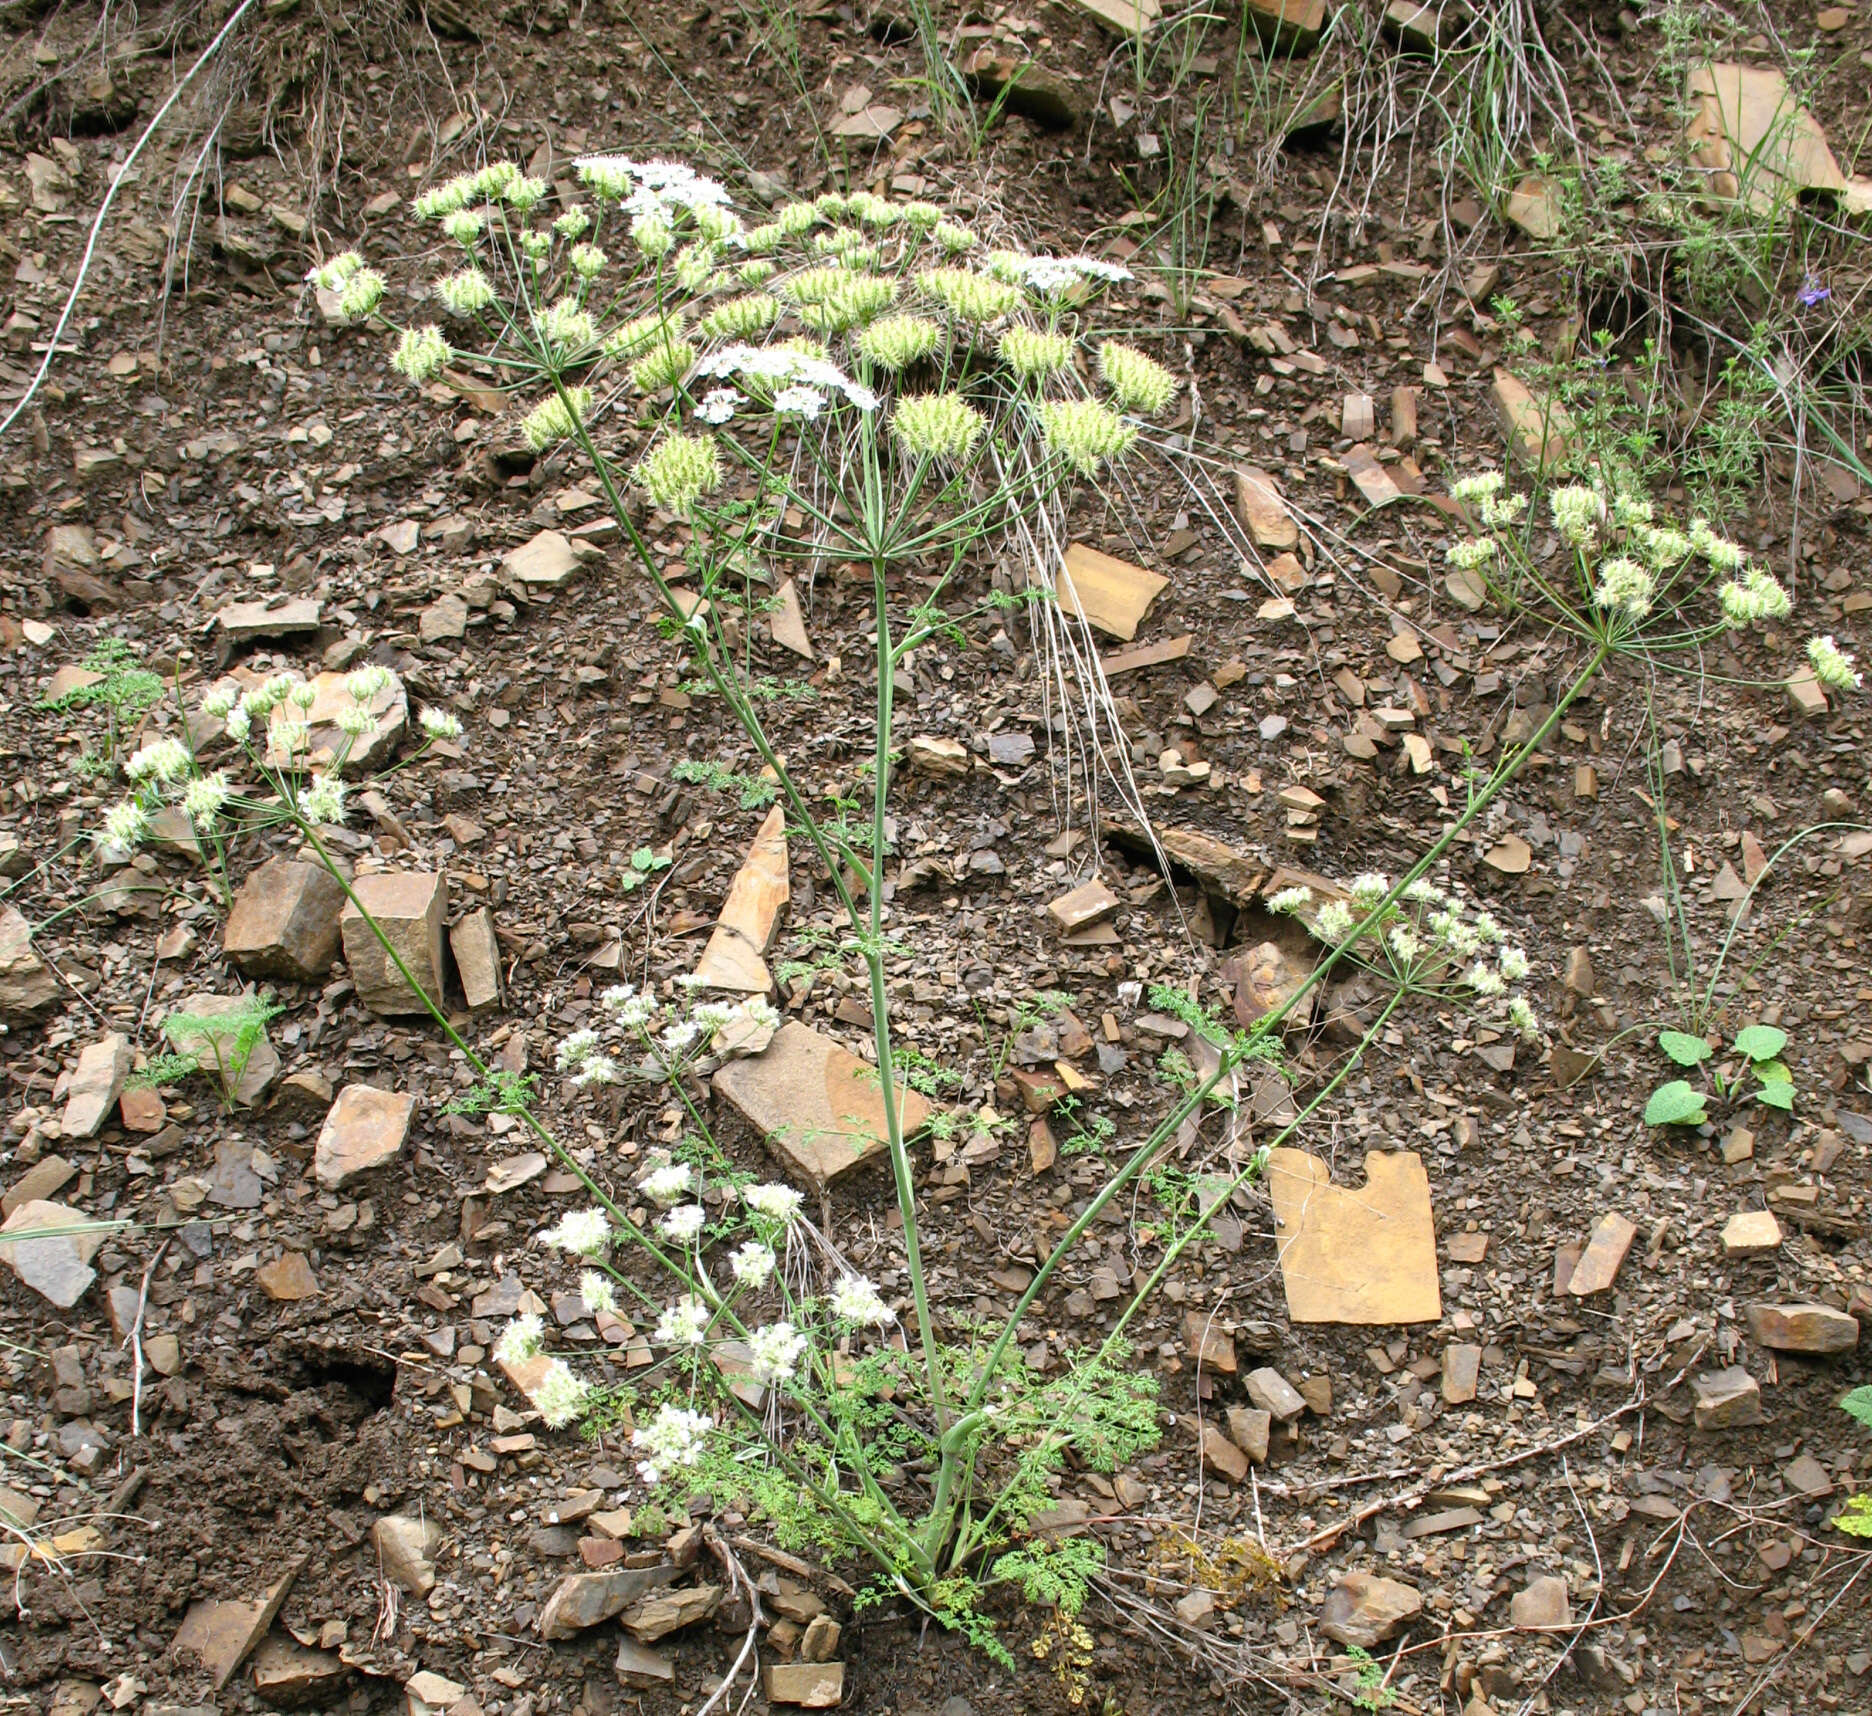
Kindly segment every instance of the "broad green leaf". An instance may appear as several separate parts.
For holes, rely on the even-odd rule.
[[[1835,1526],[1843,1532],[1859,1537],[1872,1538],[1872,1495],[1856,1494],[1850,1497],[1834,1521]]]
[[[1857,1387],[1848,1393],[1839,1403],[1842,1408],[1868,1428],[1872,1428],[1872,1385]]]
[[[1771,1082],[1765,1084],[1756,1092],[1757,1100],[1763,1104],[1784,1111],[1791,1111],[1794,1103],[1794,1088],[1791,1082]]]
[[[1644,1113],[1645,1123],[1652,1125],[1694,1125],[1703,1123],[1706,1118],[1704,1094],[1680,1079],[1659,1087],[1651,1096]]]
[[[1780,1083],[1792,1084],[1793,1080],[1791,1070],[1786,1063],[1777,1059],[1770,1059],[1755,1064],[1752,1070],[1763,1084]]]
[[[1711,1056],[1712,1050],[1704,1039],[1687,1033],[1669,1030],[1659,1033],[1658,1044],[1676,1064],[1687,1067],[1697,1065]]]
[[[1788,1041],[1787,1033],[1775,1027],[1755,1024],[1738,1032],[1734,1041],[1734,1049],[1754,1062],[1768,1061],[1779,1055]]]

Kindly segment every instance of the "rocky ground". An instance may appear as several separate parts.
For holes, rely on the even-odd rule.
[[[1807,631],[1872,645],[1865,495],[1851,469],[1774,460],[1729,527],[1797,586],[1799,635],[1736,633],[1699,680],[1608,671],[1446,868],[1529,952],[1545,1041],[1530,1047],[1429,1007],[1400,1016],[1307,1136],[1320,1256],[1283,1279],[1281,1187],[1239,1195],[1132,1331],[1162,1390],[1162,1444],[1122,1472],[1064,1476],[1052,1528],[1096,1531],[1111,1554],[1083,1662],[1028,1654],[1035,1614],[1000,1606],[1015,1672],[889,1606],[853,1609],[863,1569],[799,1561],[724,1499],[689,1521],[647,1512],[625,1440],[549,1431],[490,1351],[509,1316],[536,1304],[581,1364],[618,1378],[649,1357],[641,1332],[585,1316],[572,1270],[532,1240],[582,1193],[509,1116],[448,1112],[468,1074],[325,878],[283,834],[240,848],[231,915],[180,825],[117,865],[85,838],[120,791],[98,759],[175,719],[168,701],[116,736],[95,687],[116,639],[196,705],[225,676],[388,668],[360,794],[338,856],[480,1054],[544,1078],[544,1112],[583,1168],[627,1197],[644,1154],[682,1131],[675,1105],[569,1092],[550,1075],[554,1046],[619,976],[662,985],[696,965],[766,816],[672,774],[685,758],[748,771],[753,754],[688,677],[577,466],[526,455],[500,398],[443,386],[412,402],[369,335],[329,324],[299,281],[310,262],[354,240],[393,273],[422,246],[408,198],[477,159],[510,156],[553,179],[587,147],[672,151],[803,194],[845,183],[937,198],[1043,246],[1100,245],[1140,267],[1124,315],[1172,336],[1240,528],[1224,537],[1198,494],[1133,489],[1073,515],[1075,540],[1119,562],[1088,611],[1169,876],[1111,821],[1090,833],[1038,639],[1012,619],[922,651],[905,690],[893,1009],[901,1039],[954,1077],[935,1101],[1012,1124],[918,1145],[926,1242],[944,1320],[1005,1316],[1056,1232],[1173,1100],[1163,1057],[1201,1048],[1147,993],[1167,981],[1247,1017],[1308,953],[1263,903],[1286,880],[1405,868],[1462,806],[1466,775],[1536,729],[1579,665],[1567,641],[1502,616],[1444,577],[1447,484],[1526,438],[1492,290],[1512,290],[1547,339],[1573,301],[1569,258],[1393,155],[1350,219],[1333,147],[1222,190],[1208,267],[1181,308],[1157,281],[1117,171],[1151,163],[1125,39],[1076,6],[968,15],[955,42],[985,88],[1027,62],[1022,95],[974,154],[919,101],[913,30],[832,7],[796,19],[800,89],[752,10],[663,18],[559,9],[428,12],[432,31],[267,8],[274,44],[183,112],[227,112],[220,167],[194,216],[171,207],[202,136],[167,135],[133,168],[49,377],[2,448],[0,983],[6,1231],[0,1293],[5,1709],[540,1712],[697,1709],[740,1651],[759,1586],[761,1703],[965,1715],[1094,1704],[1135,1713],[1216,1698],[1254,1708],[1680,1712],[1872,1706],[1865,1553],[1831,1521],[1872,1478],[1872,1437],[1835,1405],[1867,1373],[1860,1327],[1872,1310],[1866,709],[1797,672]],[[101,195],[156,106],[211,24],[162,15],[123,37],[67,14],[5,22],[13,133],[0,164],[9,286],[0,382],[16,401],[45,353]],[[1102,1330],[1159,1258],[1166,1200],[1268,1136],[1343,1052],[1340,992],[1291,1041],[1294,1085],[1260,1084],[1177,1139],[1173,1175],[1111,1212],[1021,1330],[1030,1366]],[[817,692],[776,715],[780,746],[821,787],[849,783],[871,738],[862,662],[870,591],[831,577],[761,625],[762,660]],[[1793,1112],[1713,1099],[1702,1127],[1645,1126],[1658,1049],[1737,923],[1721,1025],[1786,1031]],[[227,1103],[205,1078],[139,1085],[166,1016],[233,1006],[250,987],[278,1002]],[[359,56],[338,81],[354,142],[315,203],[277,68],[313,40]],[[887,1175],[865,1166],[824,1191],[827,1229],[886,1281],[899,1265]],[[1814,102],[1836,145],[1872,27],[1843,10],[1784,23],[1834,73]],[[839,972],[778,986],[787,1020],[863,1055],[869,1002]],[[1649,26],[1593,20],[1644,140],[1669,142]],[[763,1142],[760,1105],[791,1102],[788,1070],[714,1117],[743,1166],[811,1172]],[[1364,1322],[1302,1320],[1295,1297],[1363,1280],[1375,1252],[1394,1267]],[[772,960],[798,951],[828,892],[796,849]],[[417,707],[458,711],[464,736],[423,746]],[[1681,983],[1665,926],[1681,921],[1696,961]]]

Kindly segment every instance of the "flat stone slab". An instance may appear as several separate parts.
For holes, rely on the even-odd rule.
[[[773,980],[764,959],[780,914],[790,897],[790,875],[784,807],[775,803],[764,820],[731,887],[715,929],[695,973],[705,987],[751,994],[768,994]]]
[[[63,988],[31,945],[31,931],[26,919],[12,906],[0,906],[0,1020],[25,1019],[54,1005],[63,996]]]
[[[1610,1289],[1637,1233],[1635,1224],[1618,1212],[1606,1212],[1594,1226],[1587,1244],[1566,1285],[1566,1290],[1571,1296],[1582,1297]]]
[[[354,1177],[392,1161],[402,1149],[415,1108],[415,1095],[358,1084],[346,1086],[339,1094],[325,1120],[314,1151],[314,1172],[320,1186],[335,1191]]]
[[[449,929],[448,939],[465,1000],[471,1011],[479,1011],[500,1005],[503,991],[499,943],[490,909],[484,906],[471,911]]]
[[[831,1039],[794,1020],[783,1025],[764,1054],[724,1064],[714,1075],[714,1089],[762,1133],[775,1153],[816,1191],[887,1150],[883,1094],[876,1070]],[[907,1141],[928,1122],[931,1107],[920,1095],[900,1085],[898,1099],[902,1135]]]
[[[108,1227],[94,1224],[85,1213],[55,1202],[33,1199],[18,1203],[0,1229],[0,1262],[10,1267],[22,1282],[60,1309],[71,1309],[96,1278],[90,1263],[108,1235]]]
[[[300,1555],[261,1597],[250,1600],[200,1600],[192,1605],[171,1644],[171,1655],[196,1658],[209,1672],[215,1688],[219,1690],[268,1631],[306,1557]]]
[[[1753,1303],[1744,1308],[1751,1337],[1760,1345],[1783,1352],[1828,1355],[1853,1350],[1860,1338],[1860,1324],[1855,1317],[1827,1305],[1806,1302],[1785,1304]]]
[[[1124,642],[1130,643],[1153,601],[1170,584],[1167,578],[1079,543],[1069,544],[1056,577],[1058,604],[1064,612],[1084,618],[1089,625]]]
[[[1421,1158],[1412,1152],[1369,1152],[1364,1159],[1366,1185],[1356,1188],[1333,1185],[1328,1164],[1306,1151],[1282,1148],[1271,1152],[1267,1182],[1275,1213],[1277,1246],[1290,1313],[1295,1322],[1382,1325],[1435,1321],[1441,1317],[1439,1275],[1429,1183]]]
[[[229,603],[216,612],[215,620],[223,634],[231,641],[310,634],[317,631],[321,623],[322,607],[316,598],[289,598],[262,599]]]
[[[1417,1589],[1407,1584],[1360,1571],[1347,1572],[1327,1597],[1320,1616],[1320,1631],[1338,1642],[1370,1651],[1423,1611],[1423,1598]]]
[[[602,551],[593,546],[575,544],[561,531],[546,528],[502,558],[501,570],[507,580],[533,588],[556,588],[566,583],[576,572],[585,559],[602,557]]]
[[[565,1576],[541,1610],[537,1625],[543,1640],[562,1640],[617,1616],[634,1603],[639,1603],[673,1581],[680,1571],[673,1563],[645,1568],[627,1569],[619,1568]]]

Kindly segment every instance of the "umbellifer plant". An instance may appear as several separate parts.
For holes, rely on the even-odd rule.
[[[665,1083],[687,1107],[688,1138],[636,1188],[662,1212],[646,1226],[581,1168],[593,1207],[565,1215],[540,1237],[577,1257],[586,1304],[600,1318],[632,1305],[648,1326],[656,1362],[624,1389],[599,1390],[547,1351],[544,1326],[518,1319],[500,1352],[550,1424],[627,1432],[659,1502],[703,1492],[742,1497],[780,1538],[863,1555],[890,1591],[1000,1652],[979,1600],[986,1580],[1009,1579],[1076,1614],[1098,1555],[1049,1556],[1025,1546],[1025,1528],[1067,1458],[1106,1468],[1157,1438],[1153,1381],[1129,1364],[1128,1330],[1219,1209],[1266,1166],[1266,1150],[1181,1192],[1156,1265],[1098,1344],[1069,1355],[1057,1375],[1033,1374],[1021,1357],[1020,1326],[1087,1231],[1243,1061],[1272,1053],[1283,1019],[1346,957],[1369,967],[1381,992],[1359,1042],[1271,1143],[1281,1143],[1331,1098],[1399,1007],[1418,995],[1538,1032],[1515,988],[1528,963],[1495,947],[1492,926],[1424,879],[1453,841],[1513,778],[1606,660],[1634,649],[1628,603],[1586,603],[1581,674],[1525,744],[1505,757],[1433,846],[1396,880],[1367,876],[1307,918],[1326,947],[1312,977],[1246,1032],[1202,1025],[1213,1060],[1070,1223],[1001,1324],[977,1331],[939,1327],[922,1258],[916,1188],[890,1013],[889,970],[910,953],[892,938],[884,875],[893,771],[893,681],[911,650],[961,637],[960,622],[989,608],[1049,598],[1059,511],[1119,459],[1172,456],[1146,433],[1179,384],[1157,359],[1105,330],[1104,290],[1127,276],[1106,260],[993,250],[934,204],[831,193],[745,225],[724,188],[682,165],[593,156],[575,164],[588,203],[549,209],[547,185],[500,164],[448,183],[416,202],[461,254],[417,295],[423,314],[404,326],[388,317],[389,283],[353,252],[313,272],[340,315],[393,328],[392,366],[418,384],[454,363],[507,384],[522,401],[531,445],[585,460],[692,664],[691,690],[718,698],[751,743],[836,901],[844,936],[823,954],[857,963],[870,994],[874,1088],[900,1224],[901,1267],[890,1280],[859,1277],[790,1186],[752,1183],[731,1167],[685,1077],[721,1055],[757,1051],[775,1021],[765,1003],[721,1003],[621,986],[603,997],[596,1025],[561,1044],[561,1070],[579,1086],[642,1078]],[[762,712],[786,688],[756,671],[742,625],[772,569],[830,561],[857,566],[871,588],[875,744],[860,795],[821,794],[778,754]],[[434,1008],[496,1106],[509,1107],[556,1149],[525,1088],[500,1082]],[[989,588],[984,562],[1008,554],[1029,570],[1019,596]],[[650,536],[684,539],[682,588],[674,586]],[[971,584],[984,592],[955,615],[942,605]]]

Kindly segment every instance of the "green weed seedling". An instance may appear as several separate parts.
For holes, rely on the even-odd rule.
[[[618,878],[619,892],[630,893],[638,889],[656,873],[669,868],[673,861],[668,857],[659,855],[648,847],[640,847],[632,853],[628,867]]]
[[[1836,1528],[1853,1536],[1872,1539],[1872,1494],[1858,1492],[1849,1497],[1834,1520]],[[1848,1393],[1840,1402],[1842,1408],[1865,1427],[1872,1428],[1872,1386],[1861,1386]]]
[[[1746,1076],[1752,1074],[1757,1082],[1753,1094],[1757,1102],[1788,1112],[1793,1108],[1794,1089],[1791,1071],[1781,1057],[1788,1040],[1786,1032],[1768,1025],[1751,1025],[1736,1033],[1731,1051],[1742,1059],[1742,1067],[1728,1070],[1711,1063],[1709,1074],[1717,1099],[1725,1105],[1739,1100],[1744,1093]],[[1674,1079],[1655,1089],[1646,1105],[1644,1120],[1651,1125],[1702,1125],[1706,1120],[1706,1093],[1685,1079]],[[1675,1064],[1688,1070],[1710,1062],[1715,1051],[1707,1038],[1668,1029],[1659,1034],[1658,1045]]]
[[[240,1090],[251,1058],[264,1038],[266,1024],[282,1010],[278,1005],[251,995],[243,998],[240,1006],[218,1014],[173,1013],[166,1018],[161,1029],[172,1050],[153,1058],[127,1082],[140,1089],[176,1084],[198,1073],[207,1074],[215,1084],[224,1110],[230,1113],[240,1104]]]

